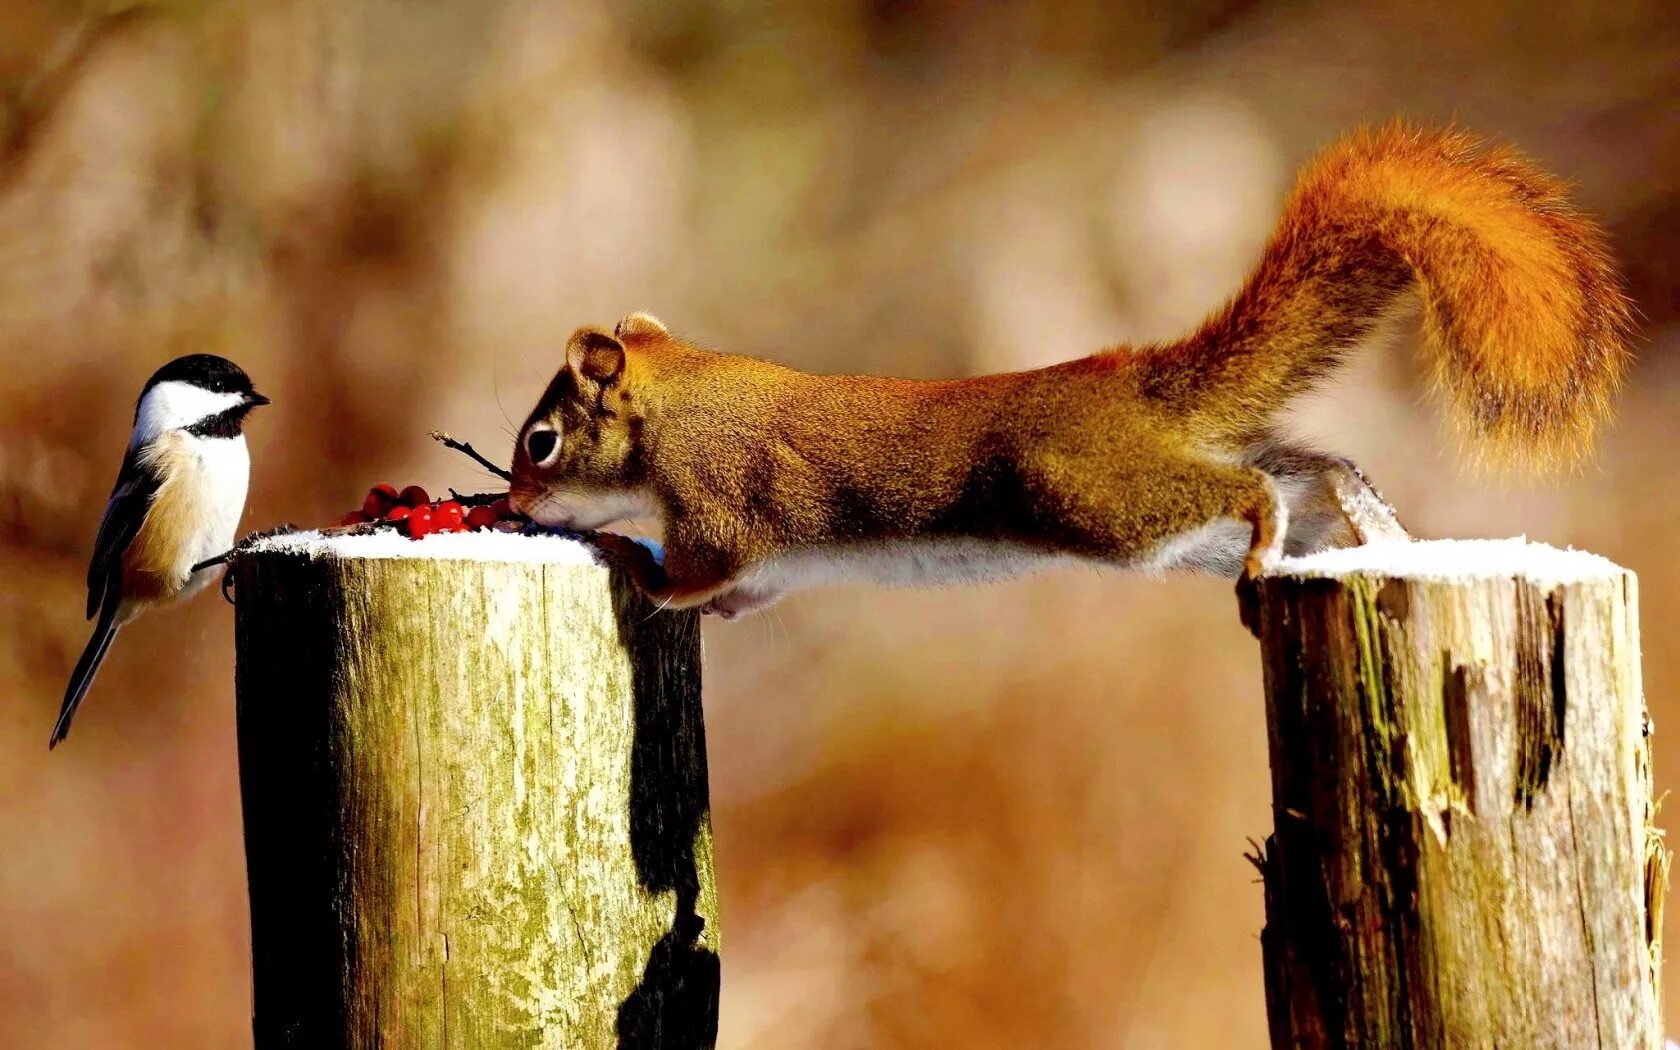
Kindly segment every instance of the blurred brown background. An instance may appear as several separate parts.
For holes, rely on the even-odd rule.
[[[1680,508],[1676,249],[1680,232],[1680,8],[1667,1],[1298,5],[1237,0],[1178,3],[548,2],[517,0],[75,3],[0,0],[0,1044],[20,1048],[235,1047],[249,1043],[248,937],[234,744],[229,610],[211,595],[126,631],[64,749],[44,747],[65,676],[84,641],[82,570],[141,382],[169,355],[198,348],[238,358],[276,403],[251,425],[255,469],[246,526],[326,522],[376,480],[485,486],[424,432],[440,425],[505,458],[511,430],[546,382],[569,330],[647,308],[698,341],[816,369],[946,375],[1031,365],[1181,331],[1234,289],[1260,248],[1295,165],[1336,132],[1393,115],[1462,124],[1519,145],[1578,183],[1580,201],[1607,220],[1648,326],[1622,420],[1593,466],[1559,483],[1498,485],[1460,472],[1401,352],[1363,360],[1333,396],[1304,408],[1299,426],[1362,462],[1422,534],[1531,536],[1595,549],[1639,571],[1660,790],[1680,776],[1677,531]],[[1258,662],[1225,582],[1067,574],[947,594],[844,589],[799,596],[768,617],[706,627],[712,784],[725,943],[722,1047],[1261,1047],[1260,896],[1241,851],[1270,826]]]

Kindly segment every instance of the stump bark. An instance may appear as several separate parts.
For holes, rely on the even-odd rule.
[[[442,536],[407,546],[434,556],[395,556],[391,538],[270,541],[235,559],[238,728],[252,922],[257,1048],[711,1047],[715,1041],[719,969],[696,617],[658,611],[566,540],[496,536]]]
[[[1649,724],[1641,690],[1635,577],[1601,558],[1513,542],[1341,551],[1285,566],[1258,586],[1258,633],[1264,653],[1275,829],[1255,859],[1263,874],[1267,920],[1262,941],[1273,1047],[1480,1047],[1661,1048],[1659,931],[1668,857],[1652,824]]]

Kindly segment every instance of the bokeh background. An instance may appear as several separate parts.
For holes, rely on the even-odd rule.
[[[230,611],[211,595],[126,631],[64,749],[44,748],[65,677],[84,641],[83,562],[145,377],[173,353],[211,349],[242,361],[277,406],[255,416],[249,526],[332,520],[374,481],[487,487],[464,461],[424,438],[441,426],[505,459],[512,432],[554,369],[569,330],[645,308],[699,342],[817,369],[941,376],[1034,365],[1183,331],[1236,287],[1262,245],[1295,166],[1337,132],[1395,115],[1461,124],[1519,145],[1578,183],[1579,200],[1607,222],[1646,322],[1623,417],[1592,466],[1556,483],[1501,483],[1461,472],[1402,352],[1371,356],[1299,414],[1298,428],[1361,461],[1420,534],[1531,536],[1599,551],[1639,571],[1659,790],[1680,778],[1680,572],[1680,345],[1680,7],[1664,0],[1295,4],[1245,0],[1170,2],[323,0],[133,4],[0,0],[0,1044],[18,1048],[238,1047],[249,1044],[248,932],[234,740]],[[1066,573],[981,589],[925,593],[838,589],[800,596],[758,620],[706,626],[706,698],[725,951],[722,1047],[1261,1047],[1260,892],[1241,853],[1270,826],[1259,664],[1225,582]]]

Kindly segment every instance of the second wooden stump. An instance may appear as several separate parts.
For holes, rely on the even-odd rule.
[[[1275,830],[1256,859],[1264,878],[1267,920],[1262,940],[1274,1048],[1406,1047],[1557,1047],[1626,1050],[1662,1047],[1659,982],[1661,907],[1669,856],[1652,824],[1649,730],[1640,683],[1636,582],[1632,574],[1589,554],[1503,541],[1417,544],[1334,552],[1285,567],[1259,584],[1258,607],[1268,702]]]

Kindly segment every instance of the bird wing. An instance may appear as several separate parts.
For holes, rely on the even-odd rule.
[[[86,615],[90,620],[105,602],[117,600],[120,586],[122,555],[141,528],[151,501],[160,486],[160,480],[142,459],[139,450],[130,448],[106,506],[95,541],[87,578],[89,591]]]

